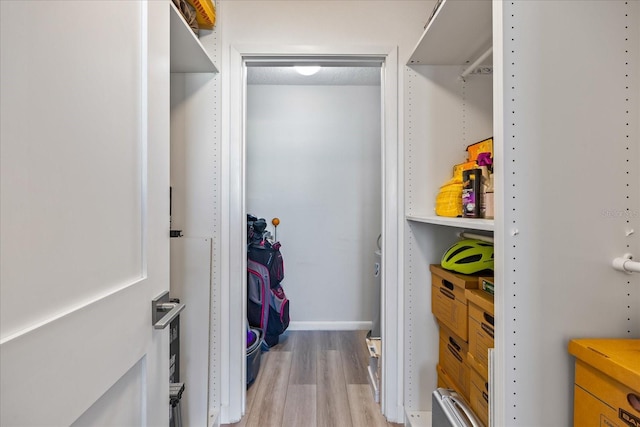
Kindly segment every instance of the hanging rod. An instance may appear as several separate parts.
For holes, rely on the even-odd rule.
[[[612,265],[614,269],[624,272],[629,273],[634,273],[632,272],[640,273],[640,262],[634,261],[632,259],[632,254],[627,253],[620,257],[616,258],[612,261]]]
[[[483,54],[464,70],[460,76],[460,79],[464,81],[465,77],[467,76],[480,64],[490,55],[492,54],[492,47],[493,46],[489,47],[487,51],[483,53]]]
[[[492,237],[480,234],[473,233],[467,232],[461,232],[457,235],[462,238],[474,239],[483,241],[494,244],[494,238]]]

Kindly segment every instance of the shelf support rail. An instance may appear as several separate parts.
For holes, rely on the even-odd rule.
[[[612,263],[613,268],[619,271],[630,273],[637,272],[635,273],[640,273],[640,262],[634,261],[632,259],[632,254],[626,253],[621,257],[615,258]]]
[[[476,69],[476,67],[482,63],[488,56],[492,54],[493,49],[492,46],[490,48],[479,57],[470,65],[464,70],[460,76],[460,80],[464,81],[467,76]]]

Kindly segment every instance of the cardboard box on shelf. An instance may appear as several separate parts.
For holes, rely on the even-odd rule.
[[[468,344],[445,326],[441,324],[439,335],[439,365],[442,370],[455,385],[458,392],[467,399],[469,398],[469,367],[466,361],[468,350]]]
[[[469,402],[472,410],[480,419],[485,425],[489,425],[488,421],[489,415],[489,385],[487,379],[482,377],[482,375],[471,367],[470,372],[470,391]]]
[[[488,371],[488,350],[494,347],[494,305],[493,296],[479,289],[477,290],[466,290],[466,294],[468,302],[469,322],[469,351],[473,356],[476,362],[481,365],[483,371]]]
[[[488,380],[488,367],[485,366],[479,363],[475,358],[471,352],[467,352],[467,363],[470,368],[480,374],[481,376],[484,380]]]
[[[570,341],[568,348],[570,353],[576,357],[574,395],[574,426],[586,427],[593,426],[606,426],[633,427],[640,426],[640,339],[576,339]]]
[[[434,264],[429,266],[432,274],[432,312],[439,322],[444,325],[466,342],[468,339],[468,314],[467,299],[465,294],[465,290],[471,288],[477,289],[479,285],[478,276],[469,275],[465,275],[446,270],[439,265]]]
[[[448,375],[443,369],[439,363],[436,368],[438,376],[437,377],[438,380],[436,385],[440,388],[452,389],[462,396],[463,395],[460,389],[451,379]]]

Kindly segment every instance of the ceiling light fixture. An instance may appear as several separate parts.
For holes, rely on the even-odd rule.
[[[320,69],[322,67],[318,66],[294,66],[294,69],[300,74],[306,76],[310,76],[317,73]]]

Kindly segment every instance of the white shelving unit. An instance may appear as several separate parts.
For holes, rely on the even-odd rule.
[[[171,10],[170,15],[170,29],[171,33],[170,48],[170,71],[173,73],[217,73],[218,71],[213,60],[172,2],[169,2]]]
[[[640,276],[616,272],[610,261],[625,252],[640,254],[640,172],[640,4],[632,1],[577,2],[444,0],[429,22],[405,68],[405,226],[404,230],[405,398],[406,421],[428,418],[437,377],[435,369],[438,360],[437,325],[431,313],[429,264],[438,262],[443,252],[464,229],[495,233],[496,324],[494,379],[492,394],[493,426],[570,425],[572,419],[573,361],[566,351],[569,339],[580,337],[640,338]],[[437,188],[449,179],[452,165],[463,162],[465,146],[490,136],[494,136],[495,221],[442,218],[432,215]],[[459,74],[491,47],[493,75],[472,74],[462,81]],[[583,174],[594,171],[599,179],[586,182]]]
[[[183,423],[187,425],[211,425],[217,418],[217,408],[209,404],[216,392],[216,366],[209,361],[218,359],[209,343],[214,341],[214,324],[216,317],[215,292],[212,288],[212,280],[215,244],[211,227],[202,226],[206,222],[198,216],[208,216],[208,221],[212,221],[214,205],[213,199],[215,180],[215,155],[210,152],[217,149],[215,143],[216,134],[211,131],[215,117],[216,88],[214,80],[218,70],[211,55],[196,36],[171,1],[167,1],[170,9],[171,137],[171,185],[173,189],[172,218],[172,229],[182,230],[184,237],[171,238],[171,296],[179,298],[187,306],[181,317],[181,379],[186,388],[181,402]]]
[[[465,64],[478,57],[480,53],[490,47],[492,39],[491,20],[491,2],[487,0],[469,1],[459,1],[443,0],[434,12],[414,50],[407,64],[424,65],[458,65]]]
[[[443,1],[434,13],[408,62],[406,70],[405,137],[405,311],[405,373],[405,400],[406,420],[409,425],[423,426],[431,423],[431,392],[436,388],[438,355],[438,327],[431,313],[430,293],[431,276],[428,264],[438,263],[445,250],[459,238],[458,234],[463,231],[493,232],[495,221],[487,219],[439,217],[435,215],[435,199],[440,186],[451,178],[453,165],[466,161],[466,146],[493,136],[492,75],[473,75],[464,80],[458,78],[464,69],[491,46],[491,1]]]

